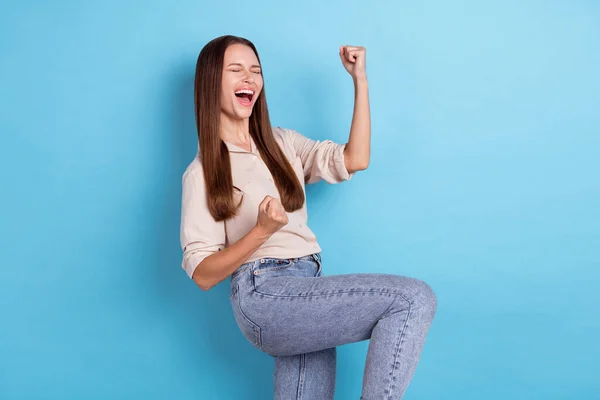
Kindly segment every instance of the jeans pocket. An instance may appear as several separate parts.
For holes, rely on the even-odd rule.
[[[236,295],[239,288],[238,284],[236,283],[232,283],[230,287],[230,292],[229,297],[231,302],[233,302],[234,296]]]
[[[235,321],[243,335],[252,345],[258,348],[262,347],[261,338],[261,328],[251,320],[248,317],[244,312],[241,305],[241,298],[239,294],[239,287],[237,283],[231,290],[230,299],[231,304]]]
[[[312,256],[315,261],[317,265],[317,271],[315,275],[315,277],[323,276],[322,275],[322,259],[320,253],[316,253],[312,254]]]
[[[283,270],[289,267],[293,264],[292,260],[288,259],[275,259],[273,260],[267,260],[256,268],[255,269],[255,275],[262,274],[266,274],[278,271]]]
[[[253,271],[252,281],[253,289],[260,293],[267,293],[275,287],[284,284],[284,279],[305,278],[311,278],[321,275],[320,258],[312,255],[309,257],[305,257],[301,259],[288,260],[284,259],[273,262],[270,261],[262,264]]]

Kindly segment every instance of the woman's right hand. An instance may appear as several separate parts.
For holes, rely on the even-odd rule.
[[[263,232],[269,235],[272,235],[288,223],[288,216],[283,206],[278,199],[267,195],[260,204],[259,206],[257,222],[257,227]]]

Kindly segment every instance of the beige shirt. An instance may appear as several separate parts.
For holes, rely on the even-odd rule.
[[[207,204],[205,184],[199,152],[187,168],[182,179],[182,206],[180,238],[183,254],[182,266],[190,278],[198,264],[206,257],[231,245],[247,234],[257,224],[258,206],[267,194],[281,200],[270,172],[260,156],[253,140],[251,138],[251,152],[226,142],[229,151],[234,185],[244,193],[244,199],[237,215],[225,221],[216,222],[210,213]],[[344,152],[345,144],[337,144],[330,140],[316,141],[308,138],[293,130],[274,126],[273,131],[276,140],[289,160],[305,192],[305,183],[313,183],[322,179],[329,183],[336,183],[350,179],[353,175],[347,171],[344,161]],[[246,262],[268,257],[281,258],[294,258],[322,251],[315,236],[307,225],[306,200],[302,208],[292,213],[287,213],[289,222],[266,241]],[[234,194],[236,202],[241,194]]]

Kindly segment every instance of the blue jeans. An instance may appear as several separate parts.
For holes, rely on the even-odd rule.
[[[361,400],[401,399],[415,371],[425,339],[436,310],[437,300],[431,288],[424,282],[416,279],[389,274],[366,273],[323,276],[320,253],[292,259],[265,258],[243,264],[230,277],[230,299],[235,320],[245,338],[255,347],[274,357],[274,400],[326,400],[334,398],[336,363],[336,346],[370,339],[363,377]]]

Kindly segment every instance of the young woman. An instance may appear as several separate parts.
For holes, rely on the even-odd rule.
[[[270,126],[260,61],[255,46],[248,40],[233,36],[223,36],[210,41],[201,51],[197,63],[195,81],[195,110],[200,150],[183,175],[181,242],[183,250],[183,268],[201,289],[208,290],[230,276],[230,299],[236,324],[250,343],[274,358],[274,399],[333,400],[336,366],[336,346],[370,339],[363,380],[362,399],[401,399],[412,377],[436,309],[436,298],[430,287],[420,280],[388,274],[367,273],[324,276],[319,244],[307,224],[305,184],[323,180],[332,183],[348,180],[357,171],[368,168],[370,153],[370,117],[364,47],[346,46],[340,48],[341,63],[353,78],[355,89],[355,106],[348,144],[312,140],[293,130]]]

